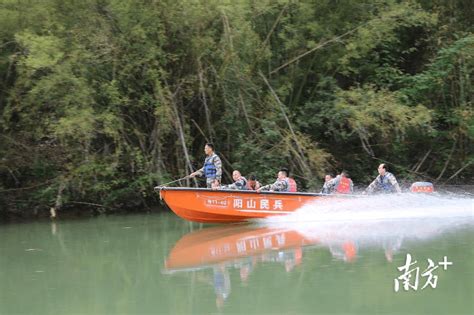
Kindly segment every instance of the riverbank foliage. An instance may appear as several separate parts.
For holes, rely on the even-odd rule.
[[[474,125],[472,88],[474,60],[473,8],[470,1],[426,0],[264,1],[203,1],[53,0],[35,1],[1,0],[0,5],[0,208],[2,213],[41,214],[52,208],[85,206],[99,212],[150,207],[158,203],[153,186],[184,176],[202,165],[204,143],[213,142],[223,160],[225,182],[230,182],[232,169],[239,168],[244,174],[255,173],[264,182],[273,181],[278,167],[287,165],[303,189],[319,190],[323,174],[348,169],[355,183],[363,186],[370,182],[379,163],[387,162],[399,179],[432,181],[436,183],[472,182]]]

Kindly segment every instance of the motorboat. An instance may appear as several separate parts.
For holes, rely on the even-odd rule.
[[[350,199],[345,195],[329,195],[317,193],[295,192],[279,192],[265,191],[259,192],[247,190],[216,190],[201,188],[161,187],[157,187],[160,197],[173,212],[180,217],[190,221],[205,223],[232,223],[246,221],[253,219],[265,218],[270,216],[285,215],[292,213],[306,204],[317,201],[323,203],[327,199],[337,198],[344,202]]]

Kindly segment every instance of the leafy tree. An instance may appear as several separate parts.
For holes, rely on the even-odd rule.
[[[35,1],[3,0],[0,6],[0,206],[3,212],[23,214],[47,214],[50,208],[82,207],[96,212],[149,208],[158,203],[153,186],[182,176],[201,166],[204,143],[214,142],[224,162],[225,181],[230,181],[232,168],[238,168],[245,174],[254,173],[264,182],[273,181],[278,167],[288,166],[302,189],[317,190],[325,173],[349,169],[356,183],[365,184],[374,175],[375,165],[382,161],[391,163],[400,177],[409,180],[424,178],[440,183],[472,180],[474,122],[472,106],[473,43],[471,9],[468,1],[397,1],[393,0],[297,1],[142,1],[108,0],[64,1],[53,0]]]

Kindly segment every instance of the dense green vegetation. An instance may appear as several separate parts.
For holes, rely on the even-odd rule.
[[[280,0],[276,1],[94,0],[0,0],[0,211],[28,214],[48,212],[50,207],[86,205],[99,211],[150,206],[158,202],[152,190],[153,186],[182,176],[201,166],[205,141],[213,142],[223,160],[227,182],[234,167],[246,174],[255,172],[264,183],[274,179],[277,167],[288,165],[301,187],[319,189],[323,173],[349,169],[356,184],[365,185],[372,179],[380,161],[389,163],[400,180],[428,179],[437,183],[472,182],[474,123],[473,94],[474,43],[473,22],[474,10],[470,0],[397,1],[393,0],[298,1]]]

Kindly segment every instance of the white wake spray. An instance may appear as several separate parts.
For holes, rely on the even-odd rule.
[[[393,247],[395,250],[401,243],[411,239],[425,240],[459,228],[474,228],[474,198],[469,196],[429,194],[402,194],[400,195],[389,195],[363,196],[351,198],[331,198],[315,201],[302,207],[291,215],[272,217],[256,221],[256,224],[274,228],[285,228],[296,231],[322,245],[333,247],[349,241],[360,247],[373,246]]]
[[[302,207],[295,212],[287,216],[283,216],[271,217],[260,221],[261,223],[268,224],[308,222],[322,222],[347,221],[351,222],[358,221],[372,221],[376,220],[385,221],[397,219],[432,218],[464,218],[467,220],[474,218],[474,198],[457,195],[415,194],[402,194],[398,195],[357,196],[353,198],[328,198],[323,200],[319,199]]]

